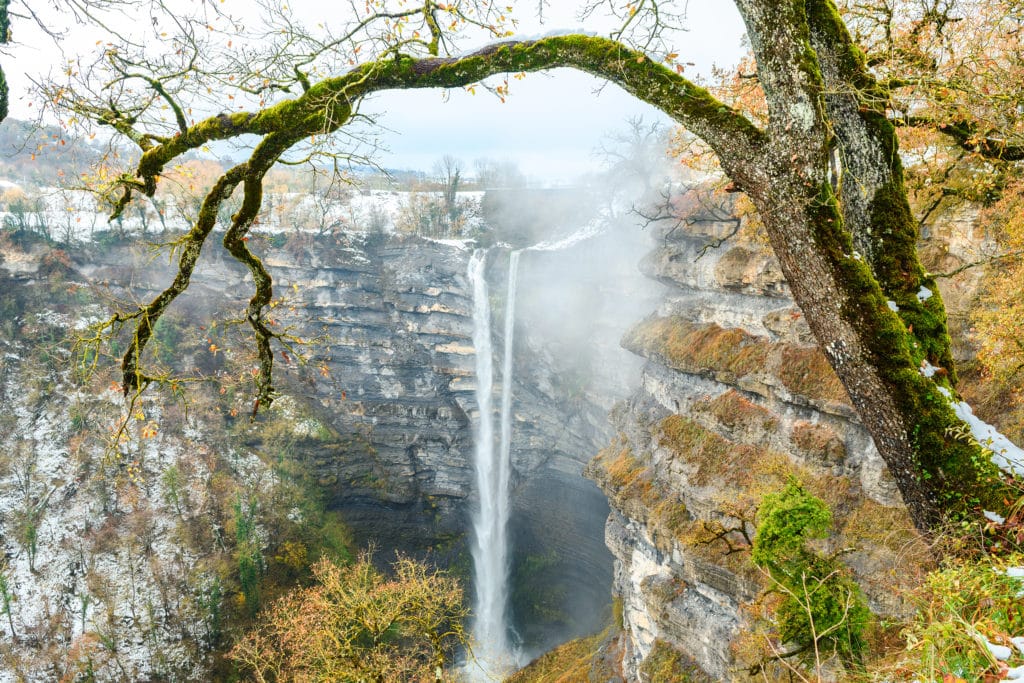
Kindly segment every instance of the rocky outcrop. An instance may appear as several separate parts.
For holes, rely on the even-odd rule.
[[[670,288],[659,307],[625,336],[622,344],[646,360],[639,388],[612,413],[618,435],[587,468],[608,496],[613,508],[606,526],[606,540],[616,558],[614,591],[623,601],[626,678],[636,680],[641,663],[659,640],[685,654],[716,681],[747,677],[746,667],[766,654],[755,605],[768,580],[749,561],[749,543],[759,499],[795,477],[832,507],[837,525],[823,550],[840,551],[875,611],[884,614],[905,614],[900,592],[914,584],[924,556],[896,487],[840,385],[790,298],[774,258],[745,221],[737,232],[733,221],[695,221],[659,235],[660,244],[642,265],[646,273]]]
[[[167,282],[170,269],[148,258],[143,244],[83,245],[73,256],[41,247],[9,250],[0,266],[4,286],[18,301],[3,331],[4,400],[13,428],[0,436],[6,449],[44,454],[49,479],[23,487],[14,468],[0,462],[0,528],[4,528],[0,564],[20,596],[14,614],[20,657],[47,639],[22,640],[21,632],[42,629],[39,619],[66,621],[65,654],[101,620],[114,620],[156,601],[203,606],[164,621],[131,617],[112,641],[139,639],[116,664],[145,677],[152,662],[176,660],[181,666],[161,673],[180,681],[208,676],[207,648],[218,646],[210,632],[211,599],[188,592],[209,578],[214,555],[171,540],[188,528],[198,549],[211,528],[210,546],[229,541],[221,559],[231,572],[237,519],[251,502],[269,571],[287,572],[275,525],[295,525],[305,509],[287,476],[296,476],[330,513],[339,513],[359,546],[373,543],[385,562],[396,549],[429,558],[471,578],[465,541],[475,497],[472,468],[472,423],[476,416],[471,291],[466,275],[469,252],[465,245],[408,237],[346,233],[323,238],[254,236],[276,278],[273,312],[278,327],[307,342],[277,356],[277,384],[282,396],[252,423],[244,327],[211,327],[212,320],[236,317],[248,294],[248,275],[238,265],[215,254],[205,256],[188,292],[158,330],[154,362],[176,370],[200,369],[217,384],[190,393],[184,410],[154,392],[139,407],[138,429],[150,431],[135,461],[121,463],[106,485],[92,481],[104,461],[100,437],[83,437],[117,420],[120,394],[104,385],[75,388],[66,345],[41,374],[34,359],[41,328],[55,341],[105,315],[96,295],[145,299]],[[513,493],[514,582],[523,595],[519,629],[535,647],[594,628],[607,602],[612,562],[600,532],[608,505],[598,488],[580,476],[584,464],[608,436],[601,410],[584,395],[565,401],[564,386],[536,340],[525,334],[514,388]],[[132,558],[109,560],[116,547],[84,551],[76,564],[67,553],[75,536],[103,527],[112,534],[131,534],[120,526],[142,514],[167,541],[146,546],[149,559],[135,572]],[[45,509],[38,542],[38,572],[27,565],[27,546],[12,533],[16,509]],[[117,495],[98,509],[98,488],[118,485],[120,475],[135,477],[146,494],[135,508]],[[75,611],[75,596],[90,595],[86,579],[116,587]],[[51,591],[65,606],[44,613],[25,608]],[[144,568],[175,566],[180,585],[148,575]],[[178,511],[168,488],[187,490],[195,509]],[[504,256],[494,253],[492,282],[502,282]],[[29,396],[16,390],[34,375],[43,383]],[[75,396],[88,403],[87,417],[73,417]],[[285,506],[269,523],[261,515],[270,504]]]

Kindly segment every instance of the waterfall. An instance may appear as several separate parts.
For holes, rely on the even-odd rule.
[[[500,438],[498,483],[499,497],[499,516],[502,527],[502,542],[507,544],[507,523],[510,516],[510,490],[512,422],[512,392],[514,381],[513,369],[515,313],[518,267],[521,250],[515,250],[510,253],[507,279],[504,324],[504,337],[500,423]],[[508,569],[506,565],[503,586],[507,588],[508,580]]]
[[[493,395],[494,373],[489,290],[486,278],[486,250],[477,249],[470,258],[468,272],[473,291],[473,336],[477,380],[476,399],[480,417],[475,433],[474,465],[480,506],[473,520],[475,537],[472,551],[475,579],[475,617],[472,629],[476,665],[469,664],[466,671],[471,679],[486,681],[500,679],[518,663],[508,638],[508,596],[509,592],[508,525],[511,509],[510,493],[512,424],[512,393],[514,382],[514,344],[515,312],[519,263],[522,249],[510,251],[504,317],[504,338],[499,443],[495,450]],[[599,233],[599,227],[588,225],[559,242],[541,242],[527,250],[546,251],[562,250]]]
[[[473,287],[473,339],[475,351],[477,384],[476,397],[480,415],[475,435],[474,461],[479,501],[479,508],[473,521],[475,536],[472,552],[475,575],[475,617],[472,631],[475,644],[475,654],[486,680],[491,668],[499,670],[511,665],[506,616],[508,575],[507,558],[508,485],[510,466],[507,462],[499,462],[499,456],[507,452],[505,443],[495,450],[492,397],[493,389],[493,354],[491,332],[489,294],[486,279],[486,251],[476,250],[470,259],[469,278]]]

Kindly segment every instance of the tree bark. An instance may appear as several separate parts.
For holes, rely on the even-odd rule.
[[[9,42],[9,36],[10,30],[8,4],[10,0],[0,0],[0,44],[5,44]],[[0,67],[0,122],[6,119],[9,111],[9,89],[3,69]]]

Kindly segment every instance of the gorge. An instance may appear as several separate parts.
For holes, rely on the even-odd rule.
[[[592,224],[524,251],[397,235],[343,232],[317,244],[300,236],[261,239],[287,297],[277,305],[280,321],[311,342],[304,364],[285,359],[281,398],[267,416],[250,425],[245,387],[232,379],[250,363],[229,353],[230,332],[191,323],[212,318],[211,300],[235,301],[244,273],[229,262],[211,258],[199,273],[186,314],[160,333],[176,350],[164,360],[203,368],[216,382],[196,389],[187,406],[153,396],[139,406],[138,428],[155,430],[122,460],[111,461],[103,446],[102,429],[116,417],[121,398],[102,381],[80,387],[69,372],[65,335],[101,312],[95,297],[152,292],[167,271],[133,268],[143,247],[130,241],[81,248],[72,256],[40,243],[7,244],[0,268],[6,293],[3,327],[4,458],[0,493],[12,640],[3,652],[5,668],[28,680],[46,680],[81,666],[83,650],[103,678],[204,680],[212,669],[220,631],[258,595],[224,580],[252,552],[267,574],[289,580],[288,549],[330,536],[332,513],[345,523],[354,547],[375,543],[382,554],[402,550],[449,568],[472,582],[477,608],[473,627],[483,661],[533,655],[562,640],[599,629],[612,593],[621,601],[622,634],[605,648],[626,680],[641,680],[645,660],[668,648],[716,680],[728,680],[758,652],[758,623],[748,615],[765,583],[742,550],[759,496],[795,475],[836,510],[838,525],[826,547],[853,549],[843,556],[878,614],[906,615],[903,596],[927,564],[889,476],[789,298],[777,266],[751,229],[736,231],[729,206],[706,215],[698,206],[682,228],[653,228],[649,244],[634,231],[601,235]],[[969,261],[977,238],[969,215],[945,217],[930,228],[937,258]],[[978,282],[969,271],[942,292],[957,316]],[[623,342],[635,359],[618,347],[613,328],[628,318],[633,323]],[[108,540],[129,533],[137,542],[119,549]],[[633,265],[647,251],[642,266],[649,288]],[[587,310],[586,325],[565,311]]]
[[[330,249],[315,249],[301,235],[277,248],[268,240],[268,260],[282,275],[281,323],[311,341],[303,364],[287,358],[281,400],[267,417],[249,425],[245,393],[232,378],[248,364],[227,350],[230,330],[190,322],[213,317],[208,301],[231,296],[245,276],[240,269],[214,258],[196,276],[197,296],[157,336],[175,350],[160,357],[177,368],[200,367],[210,378],[183,405],[157,397],[140,404],[132,426],[154,432],[136,445],[133,457],[112,460],[102,435],[118,414],[119,397],[98,379],[81,388],[66,362],[72,358],[67,335],[101,312],[85,282],[101,282],[107,296],[152,291],[167,274],[158,267],[136,268],[145,246],[128,240],[78,249],[73,259],[42,243],[9,244],[0,267],[11,298],[5,301],[4,352],[5,447],[10,454],[2,471],[5,574],[16,598],[11,611],[16,637],[1,669],[40,680],[63,668],[102,623],[109,644],[98,671],[202,680],[227,611],[209,601],[232,589],[219,578],[249,547],[267,575],[288,574],[286,548],[314,547],[302,528],[341,516],[353,547],[374,544],[384,563],[397,549],[449,568],[471,582],[469,521],[479,499],[472,461],[474,415],[489,415],[475,407],[486,378],[474,368],[485,356],[474,352],[472,253],[465,245],[411,237],[350,233],[333,236]],[[501,392],[495,453],[509,454],[504,475],[516,494],[501,512],[517,557],[511,564],[499,559],[510,587],[498,590],[513,615],[497,619],[501,633],[515,626],[518,646],[531,653],[596,628],[608,607],[611,561],[600,534],[607,503],[593,484],[579,477],[584,463],[609,435],[593,387],[564,384],[529,334],[512,350],[512,311],[500,318],[506,331]],[[501,250],[501,262],[480,262],[479,280],[515,281]],[[107,546],[103,540],[130,527],[143,545],[125,550]],[[36,528],[31,546],[15,525],[27,508]],[[247,516],[256,527],[252,540],[236,538]],[[73,561],[66,554],[76,538],[83,538]],[[202,631],[183,638],[186,621]],[[532,358],[512,371],[515,354]],[[236,600],[256,598],[240,590]]]

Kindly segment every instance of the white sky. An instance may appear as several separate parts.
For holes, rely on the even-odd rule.
[[[480,89],[475,96],[461,90],[445,93],[439,90],[402,91],[379,94],[364,104],[364,112],[377,114],[384,130],[380,138],[387,150],[376,156],[384,167],[429,170],[445,153],[458,157],[471,169],[473,160],[480,158],[515,161],[526,174],[547,182],[562,182],[593,169],[597,161],[593,153],[607,133],[622,129],[627,118],[640,115],[649,121],[669,121],[663,114],[618,89],[579,72],[560,70],[546,74],[531,74],[521,81],[510,80],[511,94],[505,104]],[[721,0],[688,0],[688,30],[678,42],[677,50],[681,62],[692,62],[685,74],[691,78],[709,74],[712,64],[732,66],[741,54],[742,23],[732,3]],[[59,67],[60,54],[47,39],[33,34],[31,27],[16,19],[13,26],[16,45],[2,61],[12,89],[11,115],[19,119],[32,117],[27,98],[28,74],[39,74]],[[537,24],[532,12],[537,0],[514,0],[522,34],[531,34],[555,29],[581,27],[575,13],[576,3],[566,0],[549,0],[543,27]],[[76,30],[77,46],[69,40],[62,47],[69,58],[78,49],[91,49],[94,39]],[[599,20],[591,20],[581,28],[597,32],[608,31]],[[235,7],[248,12],[254,5],[246,0],[229,0]],[[313,12],[323,12],[321,3],[312,3]]]

